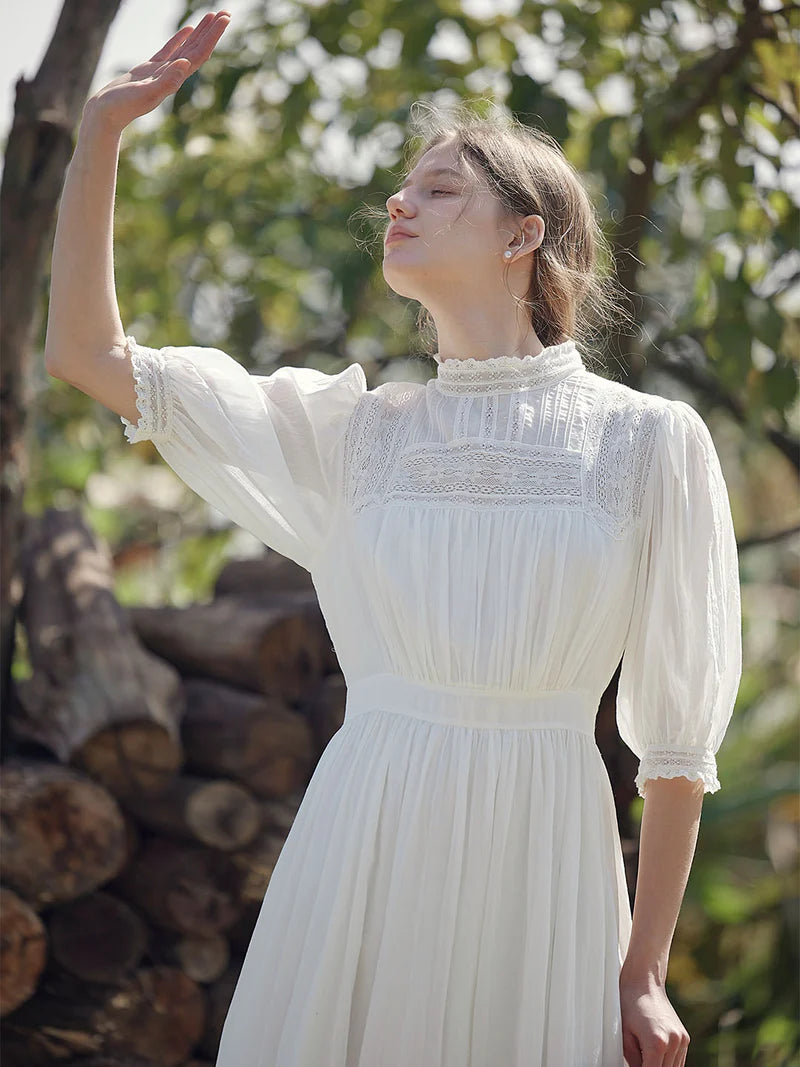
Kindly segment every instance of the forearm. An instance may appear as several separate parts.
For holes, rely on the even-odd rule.
[[[664,987],[666,981],[669,952],[696,847],[703,800],[703,783],[680,777],[672,779],[656,778],[647,780],[640,834],[638,870],[631,937],[619,981],[652,981]]]
[[[113,222],[116,179],[121,132],[98,119],[89,100],[84,111],[75,151],[68,168],[60,204],[53,247],[45,358],[49,370],[69,371],[124,343],[124,330],[116,300],[113,258]]]

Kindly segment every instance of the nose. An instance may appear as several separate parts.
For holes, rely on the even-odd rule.
[[[387,210],[392,220],[399,211],[406,217],[410,217],[411,213],[407,208],[405,194],[398,193],[391,194],[386,202]]]

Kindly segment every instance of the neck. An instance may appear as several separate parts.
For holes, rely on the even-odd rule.
[[[545,347],[529,323],[522,322],[514,307],[508,315],[489,312],[483,307],[472,308],[464,307],[455,314],[432,312],[437,334],[439,360],[471,358],[482,359],[504,356],[538,355]]]

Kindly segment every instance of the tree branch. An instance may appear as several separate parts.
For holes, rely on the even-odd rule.
[[[784,119],[792,126],[796,133],[800,134],[800,118],[790,113],[781,103],[764,93],[751,83],[746,83],[745,87],[750,93],[766,103],[776,108]]]
[[[740,551],[753,547],[769,544],[800,534],[800,523],[793,526],[766,534],[757,534],[741,540],[737,542],[737,549]]]
[[[706,398],[711,407],[720,408],[729,412],[740,425],[746,425],[748,420],[745,405],[739,398],[725,389],[718,378],[692,366],[684,361],[666,362],[657,357],[654,361],[657,365],[659,371],[690,387]],[[772,427],[764,427],[764,437],[785,456],[796,470],[800,470],[800,440],[788,433]],[[652,351],[657,353],[666,338],[653,343]],[[702,345],[702,339],[691,333],[686,335]]]

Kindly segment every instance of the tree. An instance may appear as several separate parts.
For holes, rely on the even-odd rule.
[[[0,253],[0,347],[3,353],[0,377],[0,506],[0,686],[6,695],[10,690],[15,620],[21,589],[16,577],[23,518],[22,503],[29,472],[26,450],[26,392],[43,312],[42,284],[53,235],[57,203],[74,146],[73,138],[109,28],[119,8],[120,0],[65,0],[52,40],[33,81],[18,78],[13,121],[5,152],[5,163],[0,196],[0,219],[4,236]]]

